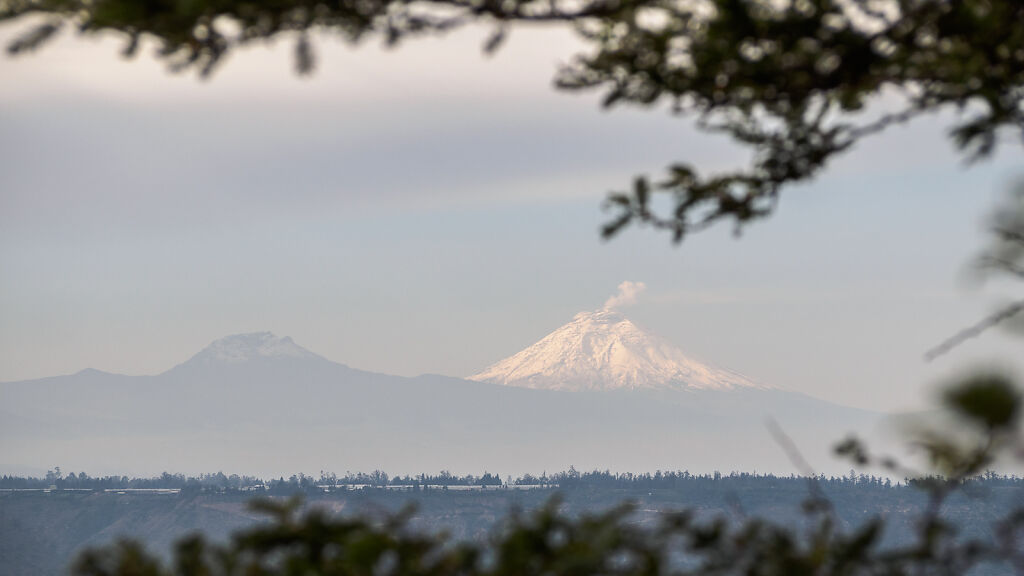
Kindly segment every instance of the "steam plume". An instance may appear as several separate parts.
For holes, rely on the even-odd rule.
[[[604,309],[609,310],[615,309],[635,304],[640,293],[646,289],[646,285],[642,282],[623,281],[618,287],[618,293],[607,300],[604,305]]]

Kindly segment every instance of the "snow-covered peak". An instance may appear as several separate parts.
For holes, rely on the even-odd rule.
[[[473,380],[528,388],[579,391],[656,389],[661,390],[725,390],[737,388],[767,388],[737,373],[698,362],[671,344],[643,330],[615,310],[606,308],[596,311],[578,313],[572,320],[531,346],[469,378]]]
[[[286,359],[317,358],[317,355],[295,344],[290,337],[278,337],[269,332],[258,332],[226,336],[213,342],[193,357],[188,363],[217,364],[237,364],[257,359]]]

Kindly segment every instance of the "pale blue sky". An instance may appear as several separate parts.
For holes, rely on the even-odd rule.
[[[983,242],[982,222],[1000,192],[1024,172],[1019,143],[1011,143],[993,160],[966,168],[944,137],[941,118],[930,118],[866,142],[813,183],[785,192],[777,215],[733,238],[727,225],[694,237],[678,249],[652,231],[632,230],[608,244],[598,239],[603,194],[642,172],[656,174],[674,160],[691,160],[713,169],[741,164],[744,155],[659,111],[599,111],[595,97],[558,93],[549,86],[556,64],[572,54],[573,43],[564,32],[522,31],[493,59],[480,54],[483,32],[469,29],[446,38],[414,41],[394,52],[321,43],[321,69],[309,80],[292,75],[287,44],[238,53],[209,83],[167,74],[149,58],[120,61],[116,41],[62,42],[33,56],[0,61],[0,333],[0,380],[32,378],[94,368],[133,374],[157,373],[183,360],[215,338],[232,333],[269,329],[331,359],[364,369],[397,374],[469,374],[537,340],[583,309],[598,308],[622,280],[646,281],[649,289],[630,316],[705,361],[739,370],[756,379],[846,404],[884,410],[919,406],[936,380],[977,363],[1003,363],[1024,374],[1023,341],[994,331],[930,366],[920,359],[924,350],[987,312],[1014,288],[977,288],[965,279],[968,260]]]

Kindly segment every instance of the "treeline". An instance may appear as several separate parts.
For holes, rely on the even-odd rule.
[[[793,475],[783,476],[768,474],[733,472],[726,475],[716,472],[709,474],[692,474],[687,471],[658,471],[654,473],[613,473],[606,471],[577,472],[572,466],[568,471],[558,473],[552,476],[535,477],[528,474],[517,480],[517,483],[531,484],[540,483],[552,483],[564,488],[649,489],[672,489],[695,486],[728,484],[733,488],[741,488],[747,485],[758,488],[775,487],[797,484],[805,486],[810,477]],[[890,478],[861,473],[851,470],[846,476],[827,476],[822,474],[812,478],[820,486],[890,488],[911,486],[932,480],[931,478],[906,478],[895,483]],[[1024,477],[998,474],[992,471],[988,471],[969,480],[974,485],[1024,487]]]
[[[319,485],[353,485],[376,486],[427,486],[434,485],[457,486],[499,486],[505,483],[499,475],[486,472],[480,476],[469,475],[459,476],[446,471],[442,471],[436,475],[421,474],[413,476],[408,475],[392,477],[379,469],[371,473],[349,473],[340,477],[332,473],[329,474],[322,472],[318,481]]]
[[[319,477],[303,474],[292,475],[288,478],[266,479],[253,476],[226,475],[222,472],[192,476],[165,472],[158,476],[151,477],[107,476],[92,477],[84,472],[63,473],[58,466],[42,477],[7,475],[0,476],[0,489],[116,490],[133,489],[159,489],[245,491],[259,490],[274,493],[284,491],[305,491],[339,486],[362,487],[411,487],[416,488],[430,486],[500,486],[505,483],[499,475],[486,472],[482,475],[455,475],[447,471],[432,475],[424,474],[413,476],[391,476],[379,470],[369,473],[348,473],[342,476],[331,473],[321,472]],[[522,478],[514,480],[508,479],[513,483],[524,483]]]
[[[172,474],[165,472],[159,476],[147,477],[109,476],[93,477],[83,472],[62,473],[61,468],[50,469],[44,477],[27,477],[8,475],[0,476],[0,489],[38,489],[81,490],[130,489],[199,489],[240,490],[264,483],[260,478],[250,476],[226,475],[221,472],[194,476],[186,476],[182,474]]]
[[[402,475],[391,476],[380,470],[369,473],[347,473],[341,476],[331,473],[321,472],[319,477],[302,474],[293,475],[288,478],[266,479],[252,476],[226,475],[222,472],[192,476],[168,473],[146,478],[119,476],[92,477],[85,473],[63,473],[58,466],[43,477],[30,477],[7,475],[0,477],[0,489],[112,490],[117,489],[177,489],[185,491],[262,491],[270,494],[319,491],[337,487],[362,488],[400,487],[414,489],[427,489],[440,486],[492,487],[509,486],[549,486],[567,490],[590,489],[613,490],[695,490],[720,488],[726,486],[733,490],[787,488],[803,489],[807,486],[808,477],[734,472],[729,474],[692,474],[687,471],[657,471],[653,473],[613,473],[608,470],[581,472],[573,468],[559,473],[500,478],[499,474],[456,475],[444,470],[437,474]],[[884,490],[914,485],[928,480],[910,479],[894,482],[890,479],[851,471],[847,476],[819,476],[813,479],[824,488],[842,488],[853,487]],[[1003,475],[987,472],[968,481],[973,485],[988,487],[1002,486],[1024,488],[1024,478],[1014,475]]]

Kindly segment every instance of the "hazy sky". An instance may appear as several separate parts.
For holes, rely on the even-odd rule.
[[[225,334],[269,329],[331,359],[364,369],[402,375],[433,373],[466,376],[530,344],[585,309],[599,308],[622,280],[644,281],[649,288],[627,315],[700,358],[775,385],[846,404],[884,410],[919,406],[935,382],[968,366],[997,363],[1024,374],[1024,340],[993,331],[929,366],[920,359],[924,351],[1012,295],[1012,287],[981,289],[968,281],[967,262],[983,243],[983,220],[1001,191],[1024,172],[1019,143],[1009,143],[996,159],[968,167],[958,158],[935,116],[864,142],[811,184],[786,191],[777,214],[733,237],[728,225],[694,237],[677,249],[655,231],[633,229],[608,244],[598,239],[604,193],[680,159],[718,170],[743,163],[744,154],[659,110],[599,110],[595,96],[558,93],[550,87],[553,73],[574,51],[570,35],[558,30],[518,31],[492,59],[482,55],[483,30],[465,30],[441,39],[416,40],[390,52],[371,44],[354,50],[333,41],[320,42],[320,67],[313,78],[297,78],[291,70],[292,47],[284,42],[235,54],[211,81],[167,74],[151,57],[122,61],[117,40],[63,40],[35,55],[0,62],[0,381],[74,372],[87,367],[132,374],[161,373]]]

